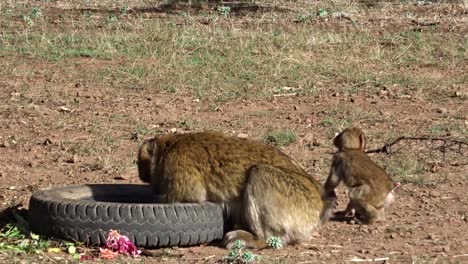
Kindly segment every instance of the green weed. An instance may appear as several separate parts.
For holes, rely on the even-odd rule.
[[[119,12],[121,17],[122,16],[126,16],[128,13],[130,9],[128,4],[124,4],[120,9]]]
[[[425,181],[423,177],[419,176],[424,172],[424,160],[413,155],[401,153],[402,154],[392,156],[385,161],[385,163],[381,162],[377,160],[377,163],[383,163],[381,164],[390,175],[394,176],[396,180],[398,180],[403,183],[413,183],[419,185],[424,185]]]
[[[33,7],[31,11],[30,16],[34,18],[37,18],[42,16],[42,12],[40,8],[38,7]]]
[[[241,264],[248,263],[254,263],[257,259],[258,261],[258,255],[255,254],[250,251],[244,251],[245,247],[245,242],[242,240],[236,240],[234,246],[226,259],[228,263],[237,263]]]
[[[30,15],[23,15],[22,17],[24,22],[29,26],[32,27],[34,24],[34,22]]]
[[[283,247],[283,243],[281,239],[278,237],[274,236],[267,238],[266,242],[268,246],[275,249],[279,249]]]
[[[218,12],[222,15],[226,16],[230,14],[231,10],[232,9],[228,6],[219,6],[217,9]]]
[[[35,234],[31,233],[27,235],[20,231],[18,227],[11,224],[7,224],[0,232],[0,251],[11,251],[19,253],[39,253],[45,251],[49,246],[49,242],[43,239],[39,236]]]
[[[196,126],[198,122],[197,121],[190,118],[184,118],[184,119],[178,122],[178,125],[183,128],[187,129],[191,129],[195,127],[193,126]]]
[[[277,146],[286,146],[297,142],[297,135],[292,131],[288,129],[284,129],[286,130],[270,130],[264,135],[262,140],[263,142]]]

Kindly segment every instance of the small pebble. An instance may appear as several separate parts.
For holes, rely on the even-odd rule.
[[[239,133],[237,136],[237,137],[242,138],[248,138],[248,134],[244,133]]]

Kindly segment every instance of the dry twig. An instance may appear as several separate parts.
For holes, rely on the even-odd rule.
[[[274,94],[273,97],[286,97],[295,96],[298,94],[296,93],[287,93],[285,94]]]
[[[361,259],[356,257],[352,259],[349,261],[354,262],[372,262],[383,261],[387,261],[390,259],[387,257],[378,258],[370,259]]]
[[[366,153],[382,153],[391,154],[391,147],[403,140],[412,140],[423,141],[427,140],[432,142],[437,141],[444,143],[437,148],[444,153],[450,148],[454,146],[458,146],[458,150],[459,154],[463,154],[462,146],[468,146],[468,142],[462,140],[450,138],[440,137],[423,136],[415,137],[405,136],[401,136],[390,142],[385,144],[383,147],[376,149],[366,151]]]

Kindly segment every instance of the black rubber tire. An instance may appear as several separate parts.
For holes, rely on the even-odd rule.
[[[157,203],[158,199],[152,193],[151,188],[147,185],[121,184],[90,184],[51,189],[35,193],[31,196],[28,214],[31,231],[44,236],[83,242],[89,245],[105,245],[107,234],[110,229],[118,230],[121,234],[127,235],[138,247],[150,248],[172,246],[187,246],[203,244],[222,238],[224,233],[224,224],[223,211],[221,205],[210,203],[177,203],[173,204]]]

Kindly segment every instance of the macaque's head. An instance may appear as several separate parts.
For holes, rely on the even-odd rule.
[[[155,138],[151,138],[153,139],[148,139],[143,142],[139,149],[138,154],[138,159],[137,163],[138,167],[139,177],[143,182],[150,183],[151,179],[152,169],[152,163],[155,159],[153,157],[157,150],[157,139]]]
[[[339,151],[350,150],[360,150],[364,151],[366,147],[367,141],[366,137],[363,131],[360,129],[356,127],[352,127],[346,129],[339,134],[334,138],[333,143],[338,149]]]

